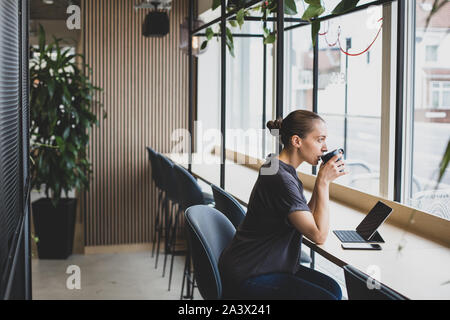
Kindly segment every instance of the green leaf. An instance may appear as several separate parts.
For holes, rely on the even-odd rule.
[[[239,25],[240,28],[242,28],[242,26],[244,23],[244,19],[245,11],[244,9],[240,9],[237,13],[236,16],[236,20]]]
[[[67,143],[67,148],[75,157],[79,154],[78,153],[75,147],[72,143]]]
[[[450,141],[449,139],[447,147],[440,164],[440,167],[438,180],[438,184],[440,183],[445,173],[447,168],[450,161]]]
[[[68,136],[69,138],[70,131],[70,127],[67,127],[64,132],[63,135],[63,139],[66,140],[67,140]]]
[[[306,10],[305,11],[302,17],[303,20],[311,20],[312,18],[316,18],[320,16],[325,10],[325,9],[322,5],[310,4]]]
[[[277,33],[273,32],[270,34],[266,37],[265,36],[264,44],[271,44],[275,42],[276,38],[276,34]]]
[[[221,0],[213,0],[212,9],[213,10],[214,10],[220,6],[221,6]]]
[[[55,142],[56,140],[57,145],[62,153],[66,152],[65,151],[65,148],[66,146],[63,140],[60,136],[56,136],[55,138]]]
[[[233,40],[233,36],[231,31],[227,26],[226,28],[226,32],[227,40],[231,43],[235,42]]]
[[[234,53],[234,49],[233,36],[230,29],[227,26],[226,29],[226,44],[228,48],[229,52],[233,58],[235,57]]]
[[[317,6],[321,5],[321,0],[304,0],[304,2],[311,5],[315,5]]]
[[[45,31],[42,25],[39,25],[39,48],[42,56],[43,52],[44,54],[46,40]]]
[[[226,43],[229,50],[230,55],[234,58],[235,57],[234,52],[234,45],[233,43],[229,43],[227,40],[227,43]]]
[[[297,14],[297,8],[294,0],[285,0],[284,7],[284,13],[288,15],[293,15]],[[319,0],[319,4],[320,2],[320,0]]]
[[[200,49],[202,50],[206,49],[207,45],[208,45],[208,41],[206,40],[202,42]]]
[[[214,35],[214,33],[211,27],[208,27],[205,32],[206,32],[206,37],[208,41],[211,40]]]
[[[347,12],[350,10],[354,9],[357,5],[359,1],[360,0],[343,0],[333,9],[332,14],[342,14]]]
[[[228,23],[234,28],[238,26],[237,22],[234,20],[228,20]]]
[[[51,78],[48,83],[48,88],[49,98],[52,99],[55,91],[55,83],[53,79]]]

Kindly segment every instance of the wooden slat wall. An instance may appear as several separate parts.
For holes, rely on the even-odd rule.
[[[82,4],[83,22],[84,51],[88,63],[93,69],[92,82],[105,90],[95,97],[102,102],[108,118],[100,121],[100,126],[92,131],[89,153],[93,166],[93,174],[90,191],[82,197],[81,208],[84,212],[85,238],[85,246],[97,246],[147,243],[152,241],[152,224],[155,214],[157,194],[152,181],[146,146],[149,146],[160,152],[169,152],[171,147],[171,134],[176,128],[188,128],[188,57],[178,49],[180,34],[179,26],[188,14],[188,0],[173,0],[170,15],[170,33],[162,38],[146,38],[141,35],[142,24],[148,10],[134,10],[134,0],[84,0]]]

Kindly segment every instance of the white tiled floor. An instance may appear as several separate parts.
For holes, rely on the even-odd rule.
[[[184,266],[184,257],[175,257],[171,291],[168,291],[168,278],[170,263],[169,258],[166,269],[166,276],[162,278],[162,271],[164,255],[159,256],[158,270],[154,268],[155,261],[150,252],[136,252],[132,253],[87,255],[72,255],[68,260],[45,260],[33,259],[32,268],[33,299],[42,300],[51,299],[64,300],[77,299],[94,300],[103,299],[107,300],[114,299],[127,300],[131,299],[142,300],[176,300],[180,298],[182,274]],[[81,289],[69,290],[66,286],[66,281],[72,274],[66,274],[66,270],[71,265],[76,265],[80,267],[81,275]],[[199,299],[198,291],[195,291],[194,298]]]
[[[166,275],[163,279],[162,274],[164,255],[159,256],[158,269],[154,269],[155,261],[150,252],[134,252],[132,253],[85,255],[73,255],[66,260],[45,260],[33,259],[32,266],[33,299],[42,300],[52,299],[57,300],[69,300],[73,299],[94,300],[176,300],[180,298],[182,275],[184,264],[184,257],[175,257],[171,291],[168,291],[168,276],[170,264],[170,259],[167,260]],[[342,270],[316,253],[316,269],[329,275],[338,281],[342,288],[344,299],[346,295],[344,277]],[[81,289],[67,289],[66,282],[71,275],[65,272],[70,265],[75,265],[79,267],[81,272]],[[202,299],[195,289],[194,299]]]

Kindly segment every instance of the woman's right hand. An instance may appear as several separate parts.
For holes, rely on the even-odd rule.
[[[345,164],[341,153],[337,154],[339,155],[336,155],[327,162],[326,163],[322,163],[319,169],[318,176],[317,180],[325,182],[328,184],[336,179],[341,176],[348,174],[349,173],[345,171]],[[337,159],[341,158],[339,161]]]

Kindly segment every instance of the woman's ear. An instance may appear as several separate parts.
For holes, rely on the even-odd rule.
[[[300,148],[302,144],[302,139],[297,135],[293,135],[291,138],[291,144],[293,147]]]

